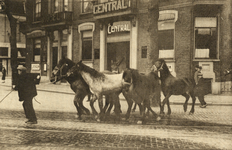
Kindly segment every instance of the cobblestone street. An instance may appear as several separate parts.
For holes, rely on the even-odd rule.
[[[82,121],[75,119],[76,111],[72,101],[74,94],[64,93],[58,93],[42,90],[38,90],[38,95],[36,98],[41,104],[34,101],[34,106],[38,120],[38,124],[34,125],[25,125],[25,116],[21,104],[18,100],[16,91],[13,91],[0,105],[0,149],[56,149],[143,149],[231,149],[232,129],[232,119],[230,115],[232,112],[232,105],[217,105],[211,104],[204,109],[200,108],[198,104],[195,107],[195,111],[194,115],[189,115],[188,112],[184,113],[182,105],[171,104],[172,113],[170,117],[166,116],[158,122],[150,115],[146,125],[137,125],[137,122],[140,117],[138,110],[134,113],[132,113],[129,121],[122,120],[118,122],[114,120],[114,114],[111,114],[107,121],[97,122],[93,116],[84,115]],[[9,88],[1,86],[0,96],[3,97],[9,92]],[[123,112],[121,116],[123,119],[127,106],[126,102],[121,99],[122,110]],[[153,106],[153,110],[158,113],[160,108]],[[85,101],[85,106],[89,108],[88,103]],[[188,109],[192,106],[188,104]],[[207,102],[211,102],[209,98]],[[98,107],[96,103],[96,108]]]

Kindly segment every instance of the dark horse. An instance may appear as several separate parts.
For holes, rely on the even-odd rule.
[[[130,113],[133,102],[134,101],[135,103],[140,105],[141,107],[142,105],[142,114],[143,116],[142,121],[144,124],[145,118],[145,110],[146,108],[153,113],[154,116],[157,117],[157,120],[160,120],[160,116],[159,118],[156,113],[151,109],[150,105],[150,101],[155,97],[158,103],[160,104],[160,96],[158,100],[157,99],[157,94],[160,95],[159,81],[159,77],[158,76],[155,72],[151,72],[148,74],[144,75],[139,73],[138,70],[128,68],[130,69],[125,70],[123,74],[123,83],[127,85],[131,85],[124,91],[128,91],[125,93],[123,93],[127,100],[128,104],[128,113],[126,117],[129,118]],[[128,99],[133,100],[133,101],[128,101]]]
[[[58,63],[56,67],[53,69],[52,74],[52,79],[51,81],[55,80],[54,83],[64,78],[70,84],[70,88],[75,92],[74,102],[73,100],[75,106],[77,110],[77,113],[79,117],[79,119],[82,119],[81,116],[83,114],[83,110],[86,114],[90,114],[90,112],[85,106],[84,108],[83,102],[84,98],[88,95],[88,99],[90,99],[91,94],[92,95],[87,84],[86,83],[83,79],[81,75],[78,75],[74,77],[67,77],[66,74],[71,67],[75,66],[75,63],[69,59],[67,58],[62,58]]]
[[[154,64],[154,68],[155,66],[157,70],[160,71],[161,87],[163,93],[165,97],[161,106],[161,113],[165,114],[164,113],[164,106],[167,101],[168,111],[168,115],[172,114],[171,113],[171,110],[169,102],[169,99],[171,95],[181,95],[185,97],[186,99],[186,100],[183,106],[186,113],[187,109],[187,104],[190,97],[191,95],[192,101],[192,107],[190,111],[190,115],[194,113],[194,107],[196,99],[194,92],[195,84],[196,86],[194,79],[192,78],[177,78],[172,75],[169,70],[167,66],[165,61],[162,59],[158,59]]]
[[[77,110],[77,114],[79,117],[79,119],[83,119],[81,117],[84,112],[89,115],[90,113],[90,111],[83,105],[83,101],[86,96],[88,96],[88,101],[90,101],[90,105],[93,113],[95,115],[97,115],[97,111],[95,109],[93,104],[94,102],[89,100],[92,94],[89,89],[89,87],[80,74],[78,73],[72,76],[68,76],[66,75],[69,70],[74,66],[75,66],[75,63],[71,60],[67,58],[62,58],[58,63],[56,67],[53,69],[52,76],[52,82],[54,79],[54,83],[64,78],[66,80],[67,80],[70,85],[70,88],[75,92],[74,103],[75,106]],[[108,108],[110,96],[106,96],[105,109]],[[113,107],[111,105],[107,113],[110,113],[110,109]]]

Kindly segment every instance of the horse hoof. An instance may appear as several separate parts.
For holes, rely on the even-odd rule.
[[[185,113],[187,110],[187,105],[183,105],[184,111]]]
[[[189,112],[189,115],[193,115],[194,113],[193,112]]]
[[[97,122],[100,122],[100,119],[97,119]]]
[[[142,121],[138,121],[137,124],[141,125],[142,123]]]
[[[97,119],[98,119],[98,116],[96,114],[94,118]]]
[[[159,121],[161,120],[161,117],[159,115],[156,120]]]
[[[125,121],[129,119],[123,118],[120,119],[123,121]]]
[[[80,117],[77,115],[75,115],[75,118],[78,119]]]

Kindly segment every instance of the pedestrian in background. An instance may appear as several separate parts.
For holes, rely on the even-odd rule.
[[[23,101],[23,106],[25,115],[28,120],[24,123],[33,124],[37,124],[37,118],[34,110],[32,101],[33,99],[37,94],[36,84],[36,80],[32,74],[28,73],[26,73],[26,67],[19,65],[17,68],[19,76],[18,83],[16,86],[17,86],[18,90],[19,101]]]
[[[5,83],[6,71],[5,67],[2,67],[2,83]]]
[[[198,65],[196,65],[195,68],[194,79],[196,84],[195,91],[194,89],[195,94],[198,98],[201,104],[200,107],[202,108],[206,108],[207,104],[204,99],[205,94],[206,96],[206,92],[203,76],[202,72],[201,74],[202,67]]]

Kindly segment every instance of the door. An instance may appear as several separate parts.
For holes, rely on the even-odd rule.
[[[129,64],[130,48],[130,42],[119,42],[115,43],[108,43],[107,46],[107,70],[114,71],[115,71],[114,67],[116,64],[117,68],[117,71],[120,73],[127,68],[129,68]]]
[[[53,47],[52,50],[52,71],[58,63],[58,47]]]

